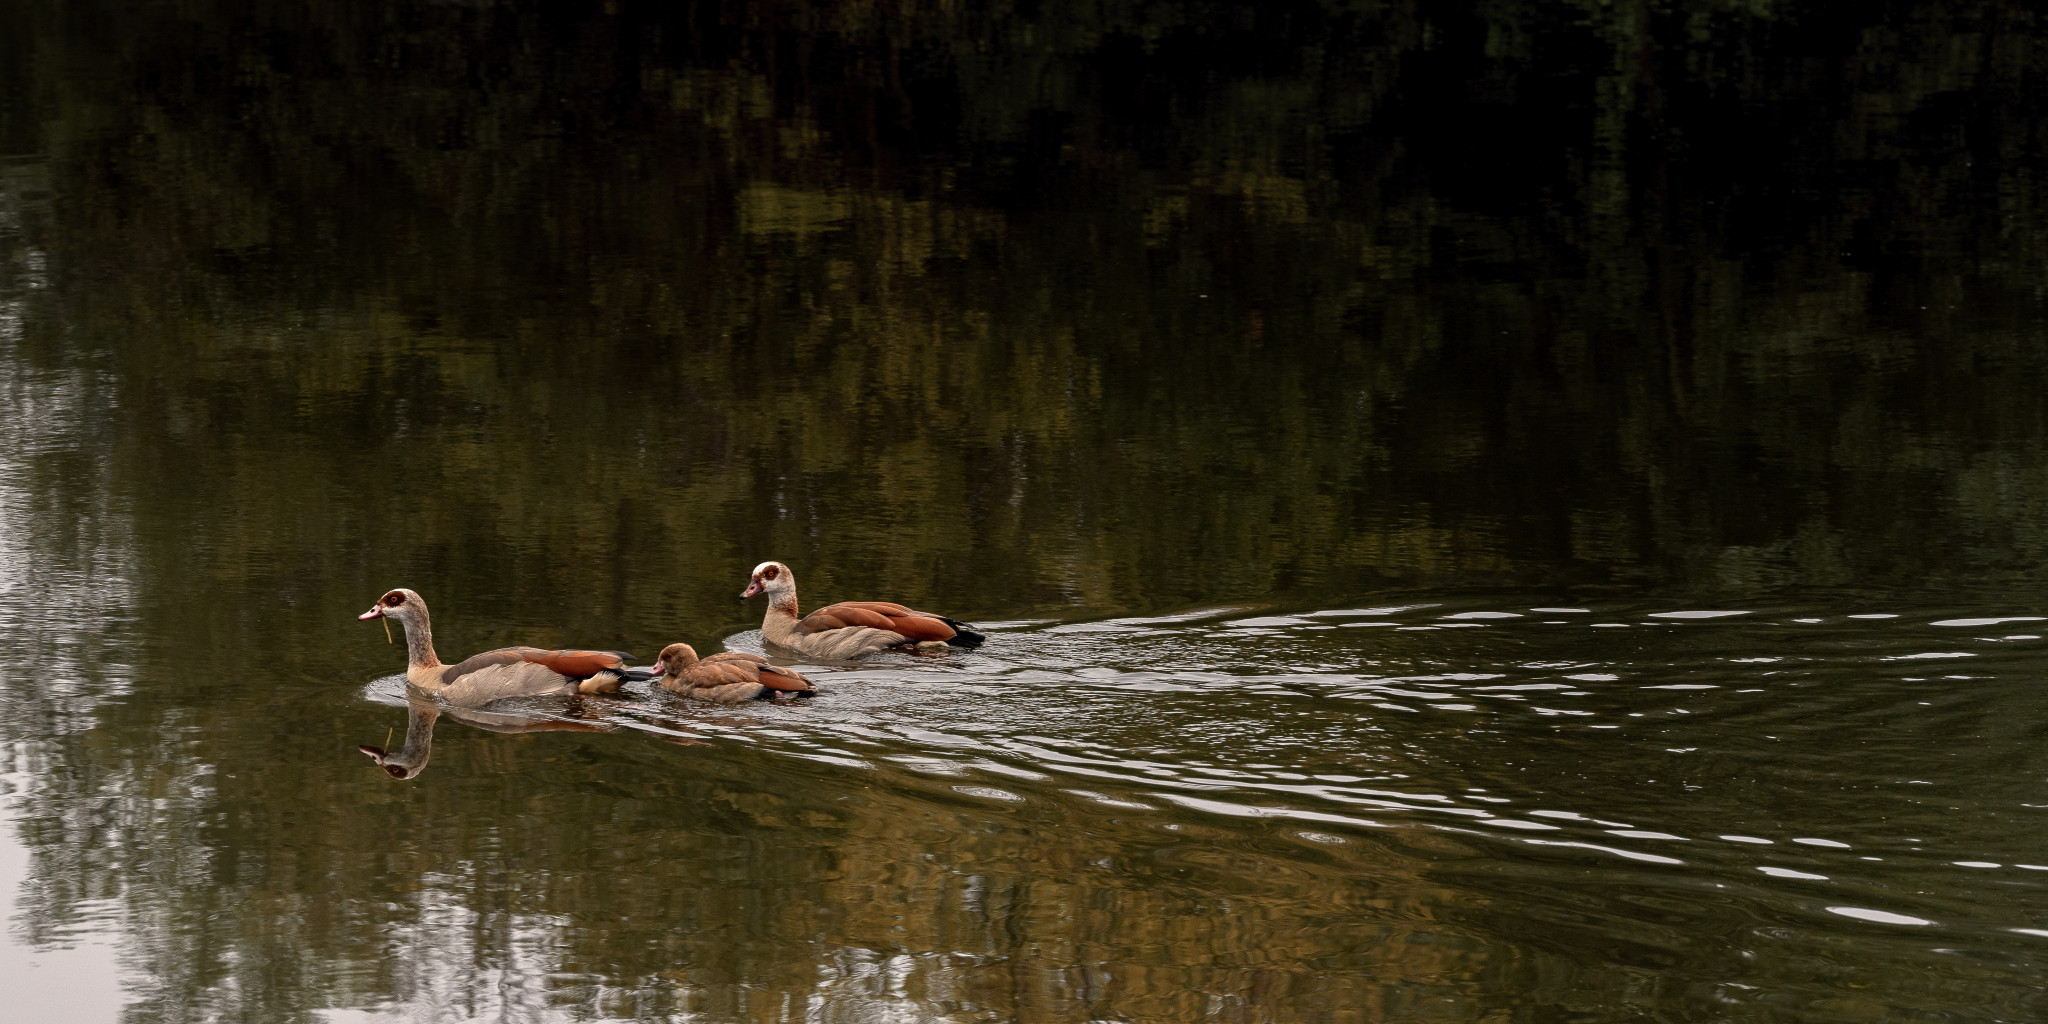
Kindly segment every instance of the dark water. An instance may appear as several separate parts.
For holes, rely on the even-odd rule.
[[[19,3],[0,10],[0,710],[0,993],[33,1019],[165,1021],[2036,1021],[2048,1019],[2048,292],[2047,25],[2024,6],[1589,4],[1066,5],[195,3]],[[401,650],[352,616],[392,585],[427,595],[444,656],[512,644],[759,649],[759,607],[733,598],[764,558],[795,566],[807,599],[896,598],[985,626],[981,651],[807,667],[823,693],[800,704],[715,708],[651,694],[446,713],[419,776],[393,782],[354,748],[400,744],[409,720]]]

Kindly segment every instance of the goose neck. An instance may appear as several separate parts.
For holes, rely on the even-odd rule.
[[[796,635],[798,622],[794,597],[784,603],[780,602],[770,605],[764,617],[762,629],[765,637],[776,642],[786,644]]]
[[[424,668],[434,668],[442,666],[433,647],[430,621],[423,608],[400,620],[407,640],[409,667]]]
[[[398,766],[404,773],[393,773],[397,778],[408,779],[415,776],[424,769],[431,755],[432,735],[439,712],[415,703],[409,709],[407,728],[402,750],[384,756],[383,761],[387,766]]]

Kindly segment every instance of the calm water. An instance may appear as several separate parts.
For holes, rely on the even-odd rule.
[[[2048,181],[2040,121],[2048,28],[2026,9],[1700,4],[1022,5],[995,13],[899,6],[21,2],[0,12],[0,969],[8,1010],[36,1020],[227,1021],[2043,1021],[2048,1004]],[[804,667],[823,692],[804,702],[716,709],[649,692],[438,713],[407,704],[400,649],[353,615],[393,585],[427,596],[444,656],[511,644],[759,650],[759,604],[733,598],[761,559],[790,562],[808,600],[895,598],[978,623],[982,650]],[[389,779],[355,749],[428,740],[433,758],[410,782]]]

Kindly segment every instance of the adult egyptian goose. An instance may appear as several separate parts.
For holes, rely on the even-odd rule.
[[[389,618],[401,622],[408,642],[408,683],[457,707],[475,707],[501,699],[552,694],[595,694],[616,692],[625,680],[653,679],[651,671],[627,669],[623,652],[583,650],[547,650],[525,647],[511,647],[480,653],[452,666],[441,664],[433,648],[428,608],[417,593],[403,588],[389,591],[358,620]]]
[[[659,686],[685,696],[724,703],[733,703],[783,693],[810,695],[815,692],[809,680],[792,670],[771,664],[761,656],[737,652],[725,652],[701,659],[689,644],[675,642],[664,649],[652,669],[660,675]]]
[[[849,659],[880,649],[926,645],[976,648],[987,639],[961,622],[887,602],[844,602],[824,607],[800,619],[795,581],[787,565],[772,561],[756,566],[741,599],[761,593],[769,594],[769,605],[761,627],[767,641],[816,658]]]

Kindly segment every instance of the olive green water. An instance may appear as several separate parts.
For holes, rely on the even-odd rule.
[[[1691,4],[1033,5],[245,4],[16,3],[0,11],[0,654],[0,991],[12,1019],[162,1021],[2035,1021],[2048,1019],[2048,214],[2047,25],[2020,6]],[[352,618],[393,585],[426,595],[444,657],[510,644],[759,650],[759,604],[735,600],[755,562],[790,562],[807,602],[893,598],[978,623],[981,650],[808,667],[819,697],[729,710],[652,694],[415,715],[381,628]],[[410,782],[388,779],[356,746],[401,746],[410,722],[432,759]]]

